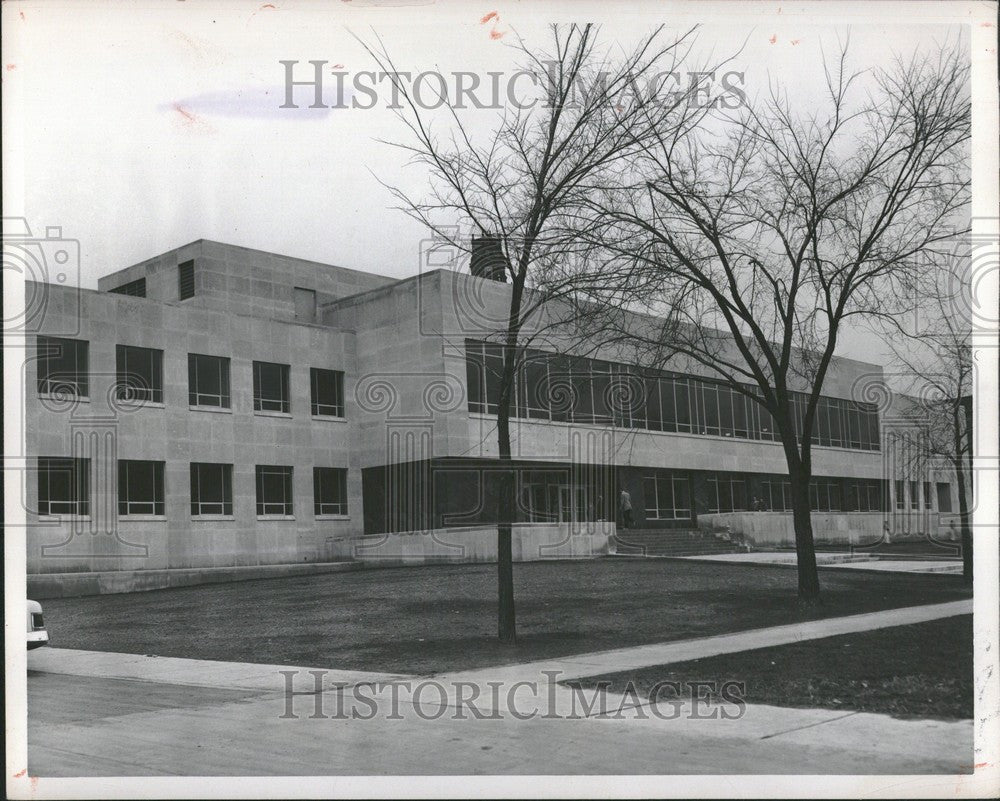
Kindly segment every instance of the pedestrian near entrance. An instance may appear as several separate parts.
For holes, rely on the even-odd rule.
[[[623,525],[624,528],[632,528],[632,506],[631,497],[628,491],[623,488],[620,494],[619,503]]]

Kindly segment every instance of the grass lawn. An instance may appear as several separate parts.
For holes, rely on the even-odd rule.
[[[47,600],[43,603],[52,646],[217,660],[424,674],[502,664],[784,624],[805,620],[972,597],[959,576],[822,571],[823,603],[819,609],[801,610],[796,601],[796,571],[780,567],[666,560],[602,560],[520,563],[514,569],[518,620],[518,645],[504,648],[496,642],[496,565],[421,566],[198,586],[138,593]]]
[[[610,682],[609,690],[623,692],[630,680],[637,695],[646,699],[657,682],[675,681],[690,698],[689,681],[745,682],[744,701],[786,707],[828,708],[889,714],[901,717],[973,718],[973,638],[972,615],[964,615],[929,622],[839,636],[588,678],[566,684],[593,688],[599,682]],[[668,685],[656,693],[659,700],[666,700],[673,695]]]

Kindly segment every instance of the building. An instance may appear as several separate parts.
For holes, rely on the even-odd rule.
[[[490,340],[503,324],[509,288],[501,282],[441,269],[398,280],[201,239],[100,279],[97,292],[47,283],[30,288],[43,301],[26,360],[26,452],[33,475],[26,483],[29,579],[42,594],[121,590],[302,568],[313,569],[347,560],[363,564],[495,559],[496,407],[498,349]],[[614,352],[569,356],[552,336],[531,352],[521,377],[513,435],[519,486],[514,558],[522,560],[606,554],[616,527],[615,499],[622,486],[630,490],[637,528],[731,528],[761,545],[788,546],[793,540],[783,454],[765,412],[689,365],[655,373],[616,360]],[[818,542],[861,543],[880,538],[893,502],[881,451],[878,407],[855,399],[863,382],[882,378],[879,366],[837,358],[826,383],[814,459],[814,527]],[[927,502],[933,510],[947,495],[939,483]]]

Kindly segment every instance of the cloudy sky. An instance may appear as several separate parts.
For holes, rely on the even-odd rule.
[[[206,238],[401,277],[417,272],[423,230],[394,209],[378,178],[414,191],[427,183],[425,173],[407,166],[401,153],[375,140],[402,135],[398,121],[383,101],[371,109],[279,109],[284,99],[284,60],[298,60],[296,77],[311,77],[310,59],[351,74],[376,67],[354,37],[370,40],[378,33],[401,70],[510,72],[516,64],[510,43],[517,33],[529,41],[544,41],[547,20],[603,21],[605,42],[627,44],[660,22],[679,31],[700,20],[697,58],[718,58],[745,47],[730,68],[742,72],[748,94],[765,86],[769,77],[783,82],[805,103],[820,89],[820,49],[830,50],[849,32],[855,68],[886,64],[896,50],[906,52],[957,36],[955,29],[936,24],[897,24],[900,16],[845,27],[831,9],[829,21],[799,16],[777,4],[759,3],[737,21],[733,3],[721,10],[635,3],[574,4],[571,14],[559,5],[450,3],[416,7],[398,3],[376,9],[365,3],[152,2],[110,3],[42,1],[4,4],[5,175],[11,162],[21,165],[23,178],[5,179],[5,209],[21,208],[36,235],[53,225],[80,242],[82,285],[95,288],[97,277],[195,239]],[[485,131],[495,111],[471,111]],[[845,355],[871,355],[849,340]],[[296,90],[296,102],[309,103],[309,88]]]

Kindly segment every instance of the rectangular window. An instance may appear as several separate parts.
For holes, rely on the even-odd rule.
[[[734,427],[733,406],[733,392],[729,387],[723,386],[718,386],[719,420],[720,433],[724,436],[733,437],[735,429]]]
[[[674,383],[674,395],[677,431],[685,433],[693,431],[692,417],[689,388],[689,381],[686,379],[677,379]]]
[[[230,408],[230,362],[228,358],[189,353],[188,365],[189,381],[189,406],[206,406]]]
[[[743,438],[748,438],[750,434],[749,423],[750,416],[748,406],[751,401],[743,394],[739,392],[731,391],[732,398],[733,418],[733,430],[736,437]]]
[[[258,516],[271,515],[278,515],[289,516],[293,514],[292,495],[292,466],[263,466],[257,465],[256,470],[256,508]]]
[[[894,482],[895,506],[896,510],[904,511],[906,507],[905,500],[904,480],[895,479]]]
[[[790,483],[786,481],[774,480],[762,482],[763,494],[764,511],[791,511],[791,500]]]
[[[85,458],[38,457],[38,515],[59,515],[64,514],[85,516],[89,514],[90,468],[90,460]]]
[[[467,376],[468,408],[471,413],[486,413],[485,366],[482,344],[473,340],[466,340],[466,368]]]
[[[874,511],[882,511],[888,509],[888,502],[887,498],[888,486],[887,482],[874,481],[869,483],[868,491],[869,495],[869,510]]]
[[[829,410],[830,428],[830,442],[833,447],[844,447],[846,444],[844,440],[842,423],[843,411],[842,401],[838,399],[831,399]]]
[[[515,417],[589,423],[650,430],[781,441],[772,414],[760,404],[761,391],[750,384],[734,388],[720,381],[580,357],[525,349],[518,362],[510,412]],[[878,450],[878,417],[873,405],[822,396],[817,401],[811,435],[812,443],[823,446]],[[466,339],[465,343],[469,411],[496,414],[503,364],[503,345]],[[796,437],[801,439],[808,397],[799,391],[791,395],[791,420]]]
[[[187,261],[178,265],[179,291],[179,299],[183,301],[194,296],[195,292],[194,261]]]
[[[347,486],[347,469],[343,468],[321,467],[314,467],[314,512],[315,516],[332,515],[348,515]]]
[[[311,415],[316,416],[330,416],[345,417],[344,392],[344,375],[343,371],[315,368],[310,368],[311,392]]]
[[[524,369],[525,381],[525,399],[528,417],[536,419],[548,419],[550,415],[549,407],[548,358],[545,353],[538,351],[527,351]]]
[[[919,510],[920,506],[918,482],[914,480],[909,480],[910,505],[910,510]]]
[[[485,387],[486,412],[490,414],[497,414],[504,363],[503,346],[488,343],[484,345]]]
[[[608,425],[612,424],[614,419],[612,390],[613,366],[609,363],[601,361],[592,361],[591,366],[591,390],[593,402],[593,423]]]
[[[924,510],[931,511],[933,508],[933,502],[931,482],[927,481],[922,482]]]
[[[577,357],[570,357],[569,363],[570,367],[573,404],[571,412],[571,421],[579,423],[594,423],[594,409],[592,387],[592,380],[589,360]]]
[[[950,483],[944,482],[938,482],[936,486],[938,509],[938,513],[952,513],[952,503]]]
[[[41,394],[66,394],[82,397],[89,397],[89,342],[80,340],[45,336],[38,336],[36,340],[37,370],[37,391]]]
[[[644,477],[645,513],[646,518],[657,520],[691,519],[689,483],[687,478],[670,473],[658,472],[657,474]]]
[[[253,361],[253,398],[255,411],[273,411],[286,413],[290,412],[289,374],[289,365],[265,362]]]
[[[742,478],[736,478],[729,474],[720,474],[707,480],[708,492],[709,511],[723,513],[746,510],[746,480]]]
[[[138,515],[164,515],[164,461],[118,460],[118,512],[119,516]]]
[[[119,286],[110,290],[110,292],[129,296],[140,297],[146,298],[146,279],[143,277]]]
[[[162,403],[163,397],[162,350],[130,346],[116,345],[117,395],[118,399]]]
[[[699,388],[702,401],[702,408],[703,412],[702,419],[701,433],[709,435],[720,435],[719,421],[718,388],[715,384],[701,384]]]
[[[192,463],[190,468],[191,488],[191,516],[212,515],[233,515],[232,494],[232,465],[217,463]]]

